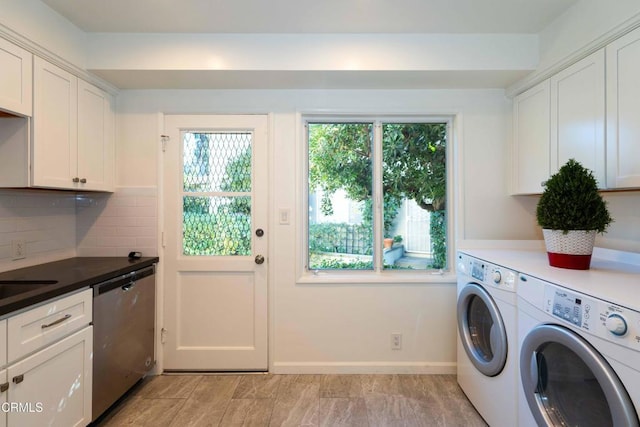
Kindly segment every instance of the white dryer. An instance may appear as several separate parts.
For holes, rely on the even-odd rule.
[[[468,255],[464,253],[458,253],[457,306],[458,339],[457,354],[457,381],[467,397],[487,423],[493,427],[514,427],[517,421],[517,360],[516,293],[517,273],[508,269]]]
[[[518,337],[520,344],[520,368],[521,386],[519,390],[518,426],[578,426],[582,427],[639,426],[640,390],[640,312],[577,291],[522,274],[518,286]],[[628,289],[632,294],[638,290]]]

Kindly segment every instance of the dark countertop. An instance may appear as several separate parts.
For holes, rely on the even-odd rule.
[[[57,281],[57,283],[34,287],[34,289],[17,295],[0,298],[0,316],[10,313],[84,287],[91,286],[112,278],[149,266],[159,261],[159,257],[145,257],[131,261],[125,257],[76,257],[0,273],[0,282],[25,281]]]

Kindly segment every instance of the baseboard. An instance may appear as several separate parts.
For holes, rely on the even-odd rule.
[[[381,361],[379,362],[274,362],[270,368],[270,372],[276,374],[434,374],[456,374],[456,362],[393,362]]]

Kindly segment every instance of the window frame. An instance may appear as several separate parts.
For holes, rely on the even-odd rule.
[[[454,131],[460,119],[454,114],[402,114],[298,113],[297,119],[299,142],[299,166],[298,178],[299,188],[297,192],[299,196],[298,207],[301,214],[298,221],[297,258],[297,283],[302,284],[384,283],[388,284],[411,283],[448,283],[455,281],[454,254],[455,231],[457,227],[454,223],[454,212],[456,207],[454,189],[455,170],[456,135]],[[308,203],[309,199],[309,158],[308,123],[373,123],[373,186],[377,189],[374,193],[373,229],[374,233],[373,240],[374,248],[382,248],[383,235],[379,231],[382,223],[381,194],[380,189],[382,181],[382,145],[375,142],[382,139],[382,123],[446,123],[448,140],[446,152],[447,182],[447,269],[439,270],[406,270],[384,269],[382,263],[382,251],[374,249],[374,268],[370,270],[311,270],[307,268],[309,253],[308,231],[309,227]]]

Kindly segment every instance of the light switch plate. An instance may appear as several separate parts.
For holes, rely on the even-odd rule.
[[[280,208],[279,213],[279,224],[284,225],[289,225],[290,223],[290,209],[286,208]]]

